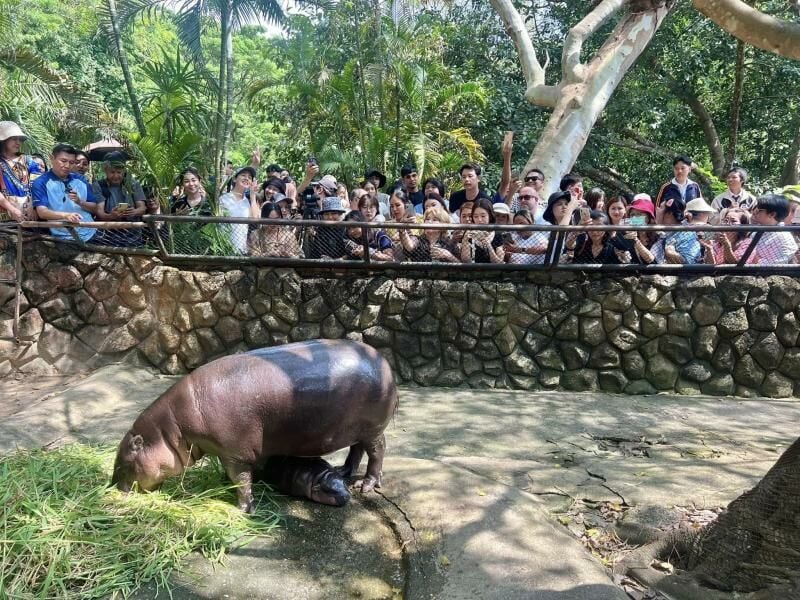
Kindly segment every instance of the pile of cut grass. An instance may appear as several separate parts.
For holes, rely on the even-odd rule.
[[[170,479],[157,493],[124,495],[108,485],[116,448],[74,444],[55,450],[18,451],[0,458],[0,598],[73,598],[88,599],[126,596],[146,582],[153,581],[160,587],[170,588],[169,574],[180,566],[181,559],[193,551],[201,552],[212,561],[221,562],[227,550],[273,530],[280,523],[276,505],[265,486],[256,489],[258,513],[250,518],[235,507],[235,490],[225,476],[217,460],[208,460],[188,470],[183,477]]]

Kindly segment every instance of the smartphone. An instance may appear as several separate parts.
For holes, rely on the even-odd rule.
[[[590,220],[591,216],[591,209],[587,207],[581,207],[580,210],[581,221],[583,221]]]
[[[630,220],[630,225],[635,226],[642,226],[646,225],[646,217],[643,215],[637,215],[630,217],[629,222]]]
[[[501,237],[504,244],[509,245],[513,245],[513,237],[511,232],[504,232]]]
[[[315,156],[309,156],[307,162],[309,165],[313,165],[317,166],[318,164],[318,162]]]
[[[411,217],[416,218],[416,211],[414,206],[409,204],[406,208],[405,215],[406,219]]]
[[[630,218],[623,218],[622,220],[621,218],[620,225],[623,226],[627,226],[632,225],[632,219]]]
[[[120,202],[122,203],[118,203],[117,206],[120,210],[126,210],[129,208],[129,204],[125,202]]]

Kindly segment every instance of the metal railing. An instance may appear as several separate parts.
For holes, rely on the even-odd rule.
[[[0,233],[19,232],[19,239],[38,231],[38,237],[79,246],[84,249],[102,252],[156,256],[167,263],[241,264],[259,264],[299,268],[318,267],[369,270],[498,271],[531,271],[554,270],[596,272],[715,273],[784,273],[800,276],[800,264],[764,265],[746,264],[764,233],[776,230],[800,235],[800,226],[707,225],[657,225],[641,226],[621,225],[559,226],[535,224],[531,225],[482,225],[466,224],[333,222],[312,220],[145,215],[142,222],[113,222],[75,223],[63,221],[8,223],[0,225]],[[750,245],[736,264],[590,264],[559,261],[553,250],[558,241],[570,234],[597,231],[653,232],[659,234],[677,231],[703,232],[708,236],[723,232],[748,230],[752,235],[741,243]],[[547,248],[540,263],[531,264],[461,262],[458,250],[451,253],[456,260],[449,262],[401,250],[401,230],[418,239],[425,230],[444,231],[447,239],[457,238],[467,232],[493,232],[497,235],[527,232],[547,235]],[[391,243],[391,251],[380,251],[375,238],[386,243],[385,236]],[[68,237],[57,237],[49,230],[59,230],[69,233]],[[336,255],[341,242],[346,248],[344,255]],[[335,245],[335,254],[325,251]],[[96,232],[88,237],[90,229]]]

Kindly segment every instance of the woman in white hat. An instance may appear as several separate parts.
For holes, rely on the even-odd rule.
[[[19,126],[11,121],[0,121],[0,169],[2,173],[0,180],[0,220],[12,220],[20,221],[35,218],[30,204],[30,191],[31,175],[42,173],[41,167],[29,156],[22,154],[21,149],[22,144],[27,138]]]

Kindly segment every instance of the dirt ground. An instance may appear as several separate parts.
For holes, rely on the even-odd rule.
[[[58,393],[84,379],[89,373],[55,376],[24,376],[20,374],[16,377],[6,377],[0,381],[0,399],[0,419],[16,414],[25,409],[33,403],[53,394]]]

